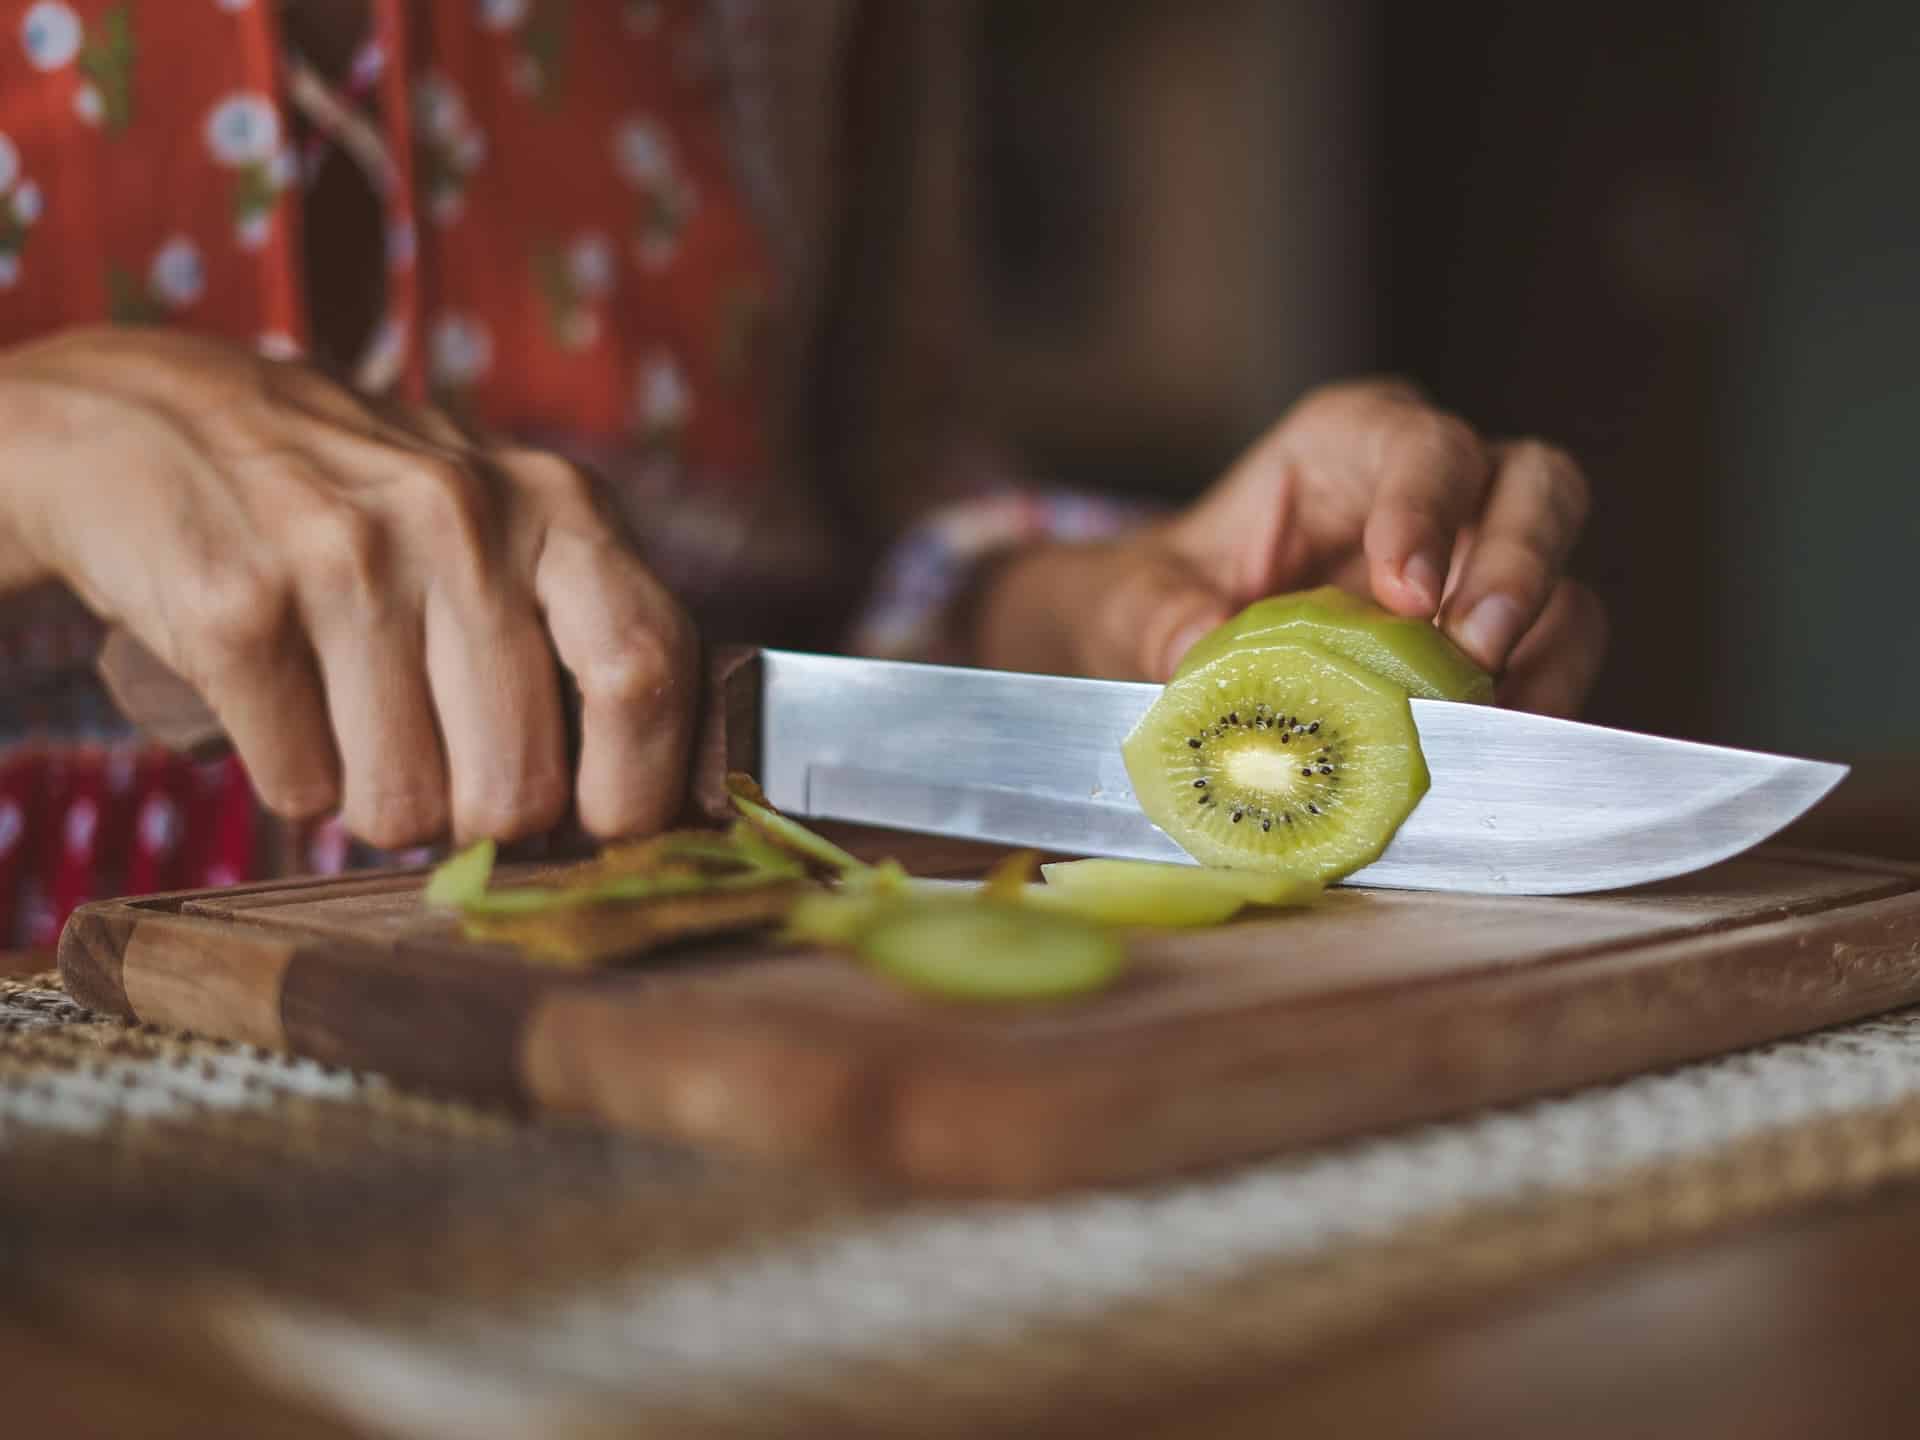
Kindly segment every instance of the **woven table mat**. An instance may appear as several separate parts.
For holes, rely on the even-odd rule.
[[[562,1123],[534,1124],[401,1092],[375,1077],[89,1015],[43,976],[0,985],[0,1283],[16,1313],[58,1314],[72,1330],[217,1361],[302,1407],[372,1434],[997,1435],[1080,1428],[1105,1433],[1147,1400],[1270,1373],[1368,1331],[1516,1286],[1920,1173],[1920,1010],[1576,1094],[1152,1187],[1082,1193],[1043,1202],[957,1202],[857,1190],[821,1177],[760,1169]]]

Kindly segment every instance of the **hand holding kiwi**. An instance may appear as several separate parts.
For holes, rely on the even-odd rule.
[[[1588,509],[1587,482],[1569,456],[1538,441],[1490,441],[1401,383],[1372,381],[1326,386],[1303,397],[1232,469],[1183,512],[1110,543],[1039,546],[1002,563],[976,600],[972,613],[977,661],[996,667],[1166,682],[1195,644],[1255,601],[1321,585],[1377,607],[1390,620],[1434,624],[1506,705],[1563,715],[1576,713],[1595,677],[1607,643],[1604,614],[1593,594],[1564,573]]]
[[[1430,785],[1408,697],[1484,702],[1492,697],[1492,680],[1433,625],[1392,615],[1330,588],[1260,601],[1197,643],[1123,747],[1127,770],[1144,813],[1204,865],[1271,871],[1304,882],[1330,883],[1377,859]]]

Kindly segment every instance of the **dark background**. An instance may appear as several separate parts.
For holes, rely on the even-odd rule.
[[[1842,757],[1920,751],[1919,483],[1909,434],[1920,411],[1920,17],[1906,4],[1629,5],[1612,7],[1253,0],[1109,4],[992,1],[984,12],[981,122],[987,178],[984,215],[1006,407],[1034,458],[1063,481],[1179,499],[1198,490],[1310,383],[1380,369],[1406,374],[1488,432],[1543,434],[1576,452],[1594,481],[1596,512],[1575,567],[1608,601],[1616,639],[1589,718],[1664,733]]]

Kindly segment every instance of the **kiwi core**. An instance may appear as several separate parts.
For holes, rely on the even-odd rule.
[[[1226,778],[1238,786],[1267,795],[1282,803],[1296,799],[1300,791],[1301,767],[1296,756],[1274,744],[1267,744],[1254,739],[1232,748],[1220,760]]]

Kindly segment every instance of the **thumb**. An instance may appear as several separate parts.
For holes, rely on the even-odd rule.
[[[1118,674],[1164,683],[1196,642],[1227,619],[1234,610],[1231,598],[1209,583],[1183,558],[1157,546],[1149,550],[1135,552],[1134,560],[1115,589],[1107,608],[1108,668]]]

